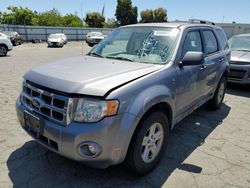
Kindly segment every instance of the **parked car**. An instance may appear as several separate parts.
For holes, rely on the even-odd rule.
[[[20,45],[22,44],[22,40],[21,35],[18,34],[18,32],[12,31],[1,31],[1,33],[7,36],[8,36],[8,38],[12,41],[10,42],[14,45],[12,46]]]
[[[10,39],[11,38],[3,33],[2,32],[1,30],[0,32],[0,36],[5,37]]]
[[[233,36],[233,37],[229,39],[229,46],[232,51],[230,63],[230,68],[229,77],[228,81],[231,82],[243,84],[250,84],[250,33],[248,34],[244,34]]]
[[[25,74],[21,94],[16,103],[17,115],[24,130],[38,142],[51,150],[69,158],[100,168],[106,167],[124,162],[134,172],[141,175],[149,172],[155,167],[162,157],[168,141],[170,132],[176,124],[203,104],[208,103],[211,109],[217,109],[221,107],[224,96],[229,68],[230,51],[227,47],[224,30],[220,27],[208,24],[188,23],[149,23],[125,26],[118,28],[108,37],[91,50],[88,55],[60,61],[34,68]]]
[[[61,33],[57,33],[55,34],[50,34],[47,41],[48,45],[48,47],[55,46],[63,47],[67,42],[67,36],[65,34]]]
[[[86,39],[86,43],[91,47],[92,47],[97,44],[102,40],[105,38],[105,34],[104,36],[101,32],[89,32],[88,34],[87,32]]]
[[[13,46],[9,38],[5,36],[0,36],[0,56],[6,56],[9,50],[10,51],[11,51],[13,47]]]

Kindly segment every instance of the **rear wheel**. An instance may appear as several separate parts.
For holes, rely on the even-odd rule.
[[[12,42],[13,46],[17,46],[17,40],[16,39]]]
[[[0,56],[6,56],[8,51],[7,47],[3,45],[0,45]]]
[[[219,109],[221,106],[224,98],[226,87],[226,82],[227,84],[226,77],[222,77],[216,89],[214,96],[211,100],[208,101],[208,105],[210,109],[215,110]]]
[[[164,152],[169,135],[169,125],[168,120],[165,114],[161,112],[154,112],[145,118],[139,126],[140,126],[136,131],[132,139],[125,161],[125,165],[137,175],[143,175],[149,172],[154,169],[157,164],[160,160]]]

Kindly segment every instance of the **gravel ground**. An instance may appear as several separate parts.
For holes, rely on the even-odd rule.
[[[8,56],[0,58],[0,187],[61,187],[130,187],[171,187],[175,188],[182,187],[250,187],[250,87],[245,86],[231,85],[227,90],[224,103],[221,109],[217,111],[209,111],[204,107],[197,110],[178,124],[173,131],[163,159],[155,170],[146,176],[140,178],[132,176],[121,165],[102,170],[89,167],[56,154],[39,145],[24,132],[17,121],[15,110],[15,101],[20,92],[22,79],[22,75],[31,68],[54,60],[62,59],[74,56],[79,56],[83,53],[86,54],[90,49],[84,42],[83,47],[80,42],[70,42],[63,48],[47,48],[47,44],[25,44],[16,47],[10,52]]]

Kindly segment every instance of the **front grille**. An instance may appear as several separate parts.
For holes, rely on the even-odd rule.
[[[236,61],[230,61],[231,64],[242,65],[250,65],[250,62]]]
[[[68,106],[69,102],[71,99],[67,97],[55,94],[41,89],[24,82],[23,84],[22,97],[22,101],[26,107],[27,107],[31,110],[36,112],[41,115],[54,121],[65,125],[69,123],[69,115]],[[39,102],[39,104],[35,104],[35,100]]]
[[[246,71],[242,70],[240,70],[230,69],[229,74],[229,78],[231,78],[242,79],[245,75]]]

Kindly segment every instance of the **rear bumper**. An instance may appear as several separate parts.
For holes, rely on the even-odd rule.
[[[79,161],[98,168],[105,168],[111,165],[118,164],[124,160],[133,131],[133,127],[137,121],[135,116],[131,114],[125,113],[127,114],[117,115],[112,117],[108,117],[99,122],[95,123],[87,124],[81,123],[72,123],[66,126],[60,125],[56,123],[50,121],[39,115],[34,112],[29,111],[18,99],[16,103],[16,110],[19,122],[24,130],[33,138],[38,142],[47,148],[59,154],[77,161]],[[26,127],[24,121],[24,111],[28,111],[30,113],[43,120],[43,133],[39,136],[27,128]],[[94,142],[101,146],[101,150],[100,154],[93,158],[86,157],[82,156],[79,152],[79,146],[86,142]]]
[[[250,65],[238,65],[230,64],[230,69],[229,73],[228,82],[235,83],[246,84],[250,84]]]

